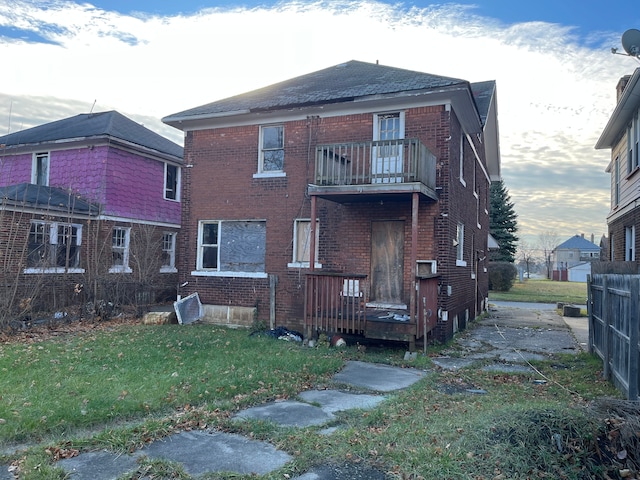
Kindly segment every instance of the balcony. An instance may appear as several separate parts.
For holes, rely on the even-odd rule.
[[[419,140],[415,139],[388,140],[318,145],[316,151],[314,183],[309,186],[309,194],[340,202],[370,201],[384,195],[407,196],[416,192],[430,199],[437,200],[436,187],[436,158]]]

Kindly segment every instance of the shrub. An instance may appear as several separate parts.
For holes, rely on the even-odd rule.
[[[491,262],[488,269],[489,277],[489,289],[496,291],[509,291],[513,285],[517,274],[517,270],[514,264],[507,262]]]

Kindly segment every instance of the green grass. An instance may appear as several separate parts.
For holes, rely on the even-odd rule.
[[[489,293],[489,299],[499,301],[531,302],[536,303],[556,303],[561,302],[569,304],[585,305],[587,298],[587,284],[576,282],[561,282],[548,280],[529,279],[522,282],[516,281],[511,289],[506,292],[502,292],[491,290]]]
[[[284,467],[261,479],[293,478],[320,462],[363,462],[380,468],[393,478],[479,479],[496,477],[498,471],[512,478],[580,478],[581,466],[592,462],[585,444],[598,428],[584,406],[597,397],[618,395],[610,384],[600,380],[601,365],[592,355],[562,356],[535,365],[549,381],[541,386],[531,382],[538,374],[503,374],[474,368],[451,372],[433,370],[428,356],[421,355],[413,362],[404,362],[405,348],[368,348],[365,354],[355,348],[311,348],[266,337],[250,336],[247,331],[201,325],[119,326],[99,333],[79,334],[26,344],[14,343],[0,345],[0,447],[19,441],[34,443],[24,454],[1,457],[0,462],[17,461],[21,466],[20,479],[35,480],[66,478],[53,459],[73,450],[108,449],[119,452],[130,451],[155,438],[183,429],[214,428],[266,440],[295,457]],[[426,369],[427,376],[409,389],[389,394],[387,400],[374,410],[338,412],[335,424],[343,427],[328,437],[320,432],[323,427],[281,428],[267,422],[233,422],[229,418],[242,407],[294,396],[303,389],[328,387],[330,378],[349,358]],[[135,478],[191,478],[176,466],[166,462],[143,461]],[[557,432],[577,445],[571,456],[555,455],[547,433]],[[486,390],[486,395],[446,394],[441,387],[463,384]]]

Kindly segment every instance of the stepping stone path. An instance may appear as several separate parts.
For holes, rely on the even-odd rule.
[[[129,455],[116,454],[106,451],[82,453],[76,457],[61,460],[56,464],[67,472],[69,480],[116,480],[119,476],[136,471],[140,457],[163,459],[182,464],[185,471],[194,476],[218,472],[263,475],[282,467],[293,458],[267,442],[252,440],[240,435],[214,431],[192,431],[179,433],[154,442]],[[270,421],[284,427],[301,427],[326,425],[335,419],[334,412],[355,409],[372,409],[387,398],[380,392],[389,392],[408,387],[425,376],[423,371],[355,361],[349,361],[341,372],[334,375],[333,382],[339,386],[356,387],[369,390],[373,394],[351,393],[339,390],[313,390],[300,393],[300,401],[290,400],[253,407],[240,412],[234,417],[238,421],[257,419]],[[291,480],[328,480],[340,478],[364,478],[351,475],[354,465],[345,464],[338,466],[322,466]],[[385,479],[383,472],[367,468],[366,479]],[[0,467],[0,480],[14,480],[13,476],[6,467]]]

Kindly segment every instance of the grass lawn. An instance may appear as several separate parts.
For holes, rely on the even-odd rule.
[[[560,302],[579,305],[585,305],[587,300],[587,284],[576,282],[561,282],[544,279],[526,279],[522,282],[516,281],[511,289],[506,292],[502,292],[491,290],[489,293],[489,300],[543,303],[556,303]]]
[[[393,479],[462,479],[519,478],[551,478],[582,479],[586,471],[605,471],[590,445],[603,430],[589,404],[598,398],[617,396],[615,389],[600,377],[601,362],[587,354],[557,357],[534,365],[550,381],[543,385],[535,384],[528,373],[498,374],[475,368],[452,372],[435,370],[428,356],[421,355],[409,365],[430,373],[413,387],[387,395],[389,399],[373,410],[340,412],[336,423],[343,427],[329,437],[321,433],[321,427],[282,429],[260,422],[232,422],[229,417],[244,407],[294,396],[305,389],[320,388],[350,359],[409,366],[404,357],[405,348],[370,347],[363,353],[354,346],[338,349],[321,346],[314,348],[210,325],[106,325],[98,329],[42,339],[27,336],[0,345],[0,448],[22,441],[32,445],[25,453],[0,456],[0,463],[19,463],[21,480],[64,479],[64,473],[54,465],[54,459],[76,451],[99,449],[126,452],[181,429],[213,428],[267,440],[294,456],[294,460],[264,479],[290,478],[323,461],[363,461],[387,472]],[[191,478],[162,463],[143,466],[147,475],[127,478]],[[471,384],[488,392],[484,395],[445,394],[442,385]],[[548,437],[552,432],[562,436],[567,446],[566,455],[555,454]],[[225,475],[216,478],[257,478]]]

